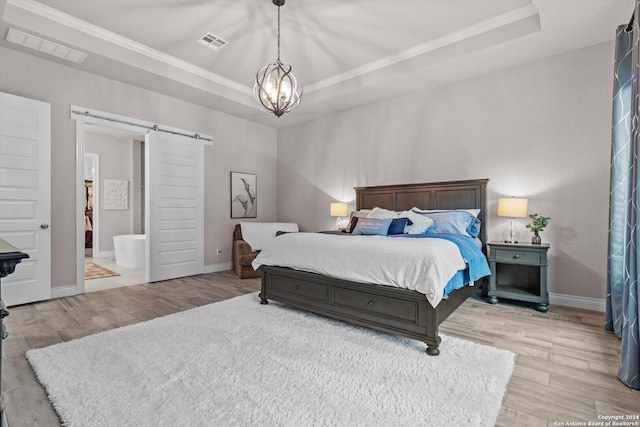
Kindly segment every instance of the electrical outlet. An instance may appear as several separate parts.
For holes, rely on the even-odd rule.
[[[222,249],[221,247],[217,247],[216,253],[218,254],[216,255],[221,255],[222,253]]]

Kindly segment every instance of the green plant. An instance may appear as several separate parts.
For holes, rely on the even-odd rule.
[[[529,215],[531,222],[525,226],[530,230],[535,233],[543,231],[548,224],[551,218],[549,217],[540,216],[536,213],[537,214],[531,214]]]

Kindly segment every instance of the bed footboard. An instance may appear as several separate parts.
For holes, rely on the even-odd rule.
[[[426,353],[430,355],[438,355],[441,340],[438,333],[438,326],[469,296],[479,288],[467,286],[453,292],[435,308],[430,305],[424,295],[414,291],[381,285],[365,284],[327,277],[318,274],[271,266],[262,266],[262,285],[260,295],[260,304],[267,304],[269,299],[335,319],[422,341],[427,345]]]

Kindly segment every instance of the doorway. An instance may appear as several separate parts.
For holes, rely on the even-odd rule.
[[[84,268],[86,220],[84,206],[86,197],[84,170],[87,135],[86,128],[97,128],[99,132],[127,132],[130,141],[138,141],[141,161],[139,174],[144,190],[138,197],[145,202],[139,204],[128,223],[130,231],[144,233],[144,260],[143,265],[144,279],[134,278],[138,283],[152,282],[202,273],[204,256],[204,146],[213,144],[210,136],[98,111],[71,105],[70,117],[76,120],[76,165],[77,235],[76,242],[77,248],[76,295],[86,292]],[[130,196],[135,197],[136,186],[130,186],[134,178],[108,177],[105,172],[106,161],[99,151],[100,157],[100,178],[93,181],[94,221],[97,201],[102,204],[99,214],[98,231],[92,223],[92,232],[100,241],[97,251],[99,258],[113,257],[109,269],[118,274],[119,264],[115,244],[111,254],[104,250],[107,204],[112,211],[125,210]],[[124,257],[125,263],[135,258],[129,254]],[[189,233],[181,232],[188,226]],[[125,281],[122,277],[113,281]],[[195,236],[192,240],[188,235]]]
[[[130,244],[129,236],[144,237],[144,220],[142,207],[144,190],[143,172],[144,156],[143,144],[144,134],[92,125],[85,125],[84,179],[85,203],[79,208],[83,211],[85,226],[85,251],[84,266],[85,292],[89,292],[145,283],[144,258],[144,244],[130,243],[139,250],[137,255],[130,252],[121,252]],[[115,252],[120,246],[120,253]]]
[[[94,228],[99,230],[99,214],[100,210],[99,201],[99,168],[100,162],[98,153],[85,153],[84,156],[85,163],[84,168],[84,204],[85,228],[85,256],[98,257],[97,253],[99,245],[99,233],[94,233]]]

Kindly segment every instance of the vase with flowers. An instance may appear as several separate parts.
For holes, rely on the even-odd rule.
[[[539,216],[536,212],[536,214],[531,214],[529,215],[531,222],[525,226],[529,229],[534,233],[531,243],[537,245],[541,245],[541,238],[539,234],[549,224],[550,217]]]

